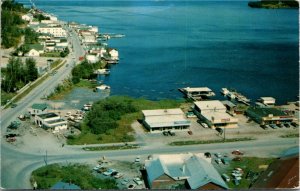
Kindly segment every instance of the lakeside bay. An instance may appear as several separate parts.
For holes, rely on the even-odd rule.
[[[187,86],[208,86],[219,96],[219,90],[223,87],[233,87],[253,100],[263,96],[274,96],[280,104],[288,101],[295,100],[298,92],[298,10],[278,10],[252,9],[247,5],[248,1],[231,2],[215,1],[195,1],[189,2],[167,1],[158,2],[150,1],[61,1],[46,1],[42,0],[35,2],[37,6],[46,11],[54,13],[64,20],[71,20],[92,25],[98,25],[101,32],[125,34],[125,38],[109,41],[110,45],[118,49],[120,53],[120,64],[116,67],[112,67],[110,76],[106,78],[104,83],[112,87],[111,95],[127,95],[137,97],[143,97],[151,99],[178,98],[182,96],[176,89]],[[26,4],[26,0],[21,2]]]

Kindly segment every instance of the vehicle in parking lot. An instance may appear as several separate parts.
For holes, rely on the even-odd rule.
[[[117,179],[123,177],[124,175],[125,174],[119,172],[113,177]]]
[[[122,185],[127,185],[129,182],[129,180],[127,179],[123,179],[121,182]]]
[[[205,123],[200,123],[204,128],[208,128],[209,126]]]
[[[223,129],[218,127],[216,129],[221,135],[223,133]]]
[[[292,126],[297,128],[298,127],[300,126],[295,122],[292,122],[291,124]]]
[[[220,160],[224,163],[222,164],[228,165],[229,163],[229,158],[225,157],[224,157]]]
[[[239,150],[236,150],[232,151],[232,154],[237,155],[241,155],[245,154],[241,151]]]
[[[222,178],[227,182],[231,181],[230,180],[230,178],[227,174],[223,173],[225,174],[222,174]]]
[[[175,136],[175,132],[168,131],[169,135],[174,136]]]
[[[211,158],[211,153],[209,152],[205,152],[204,154],[206,158]]]
[[[135,160],[135,162],[140,162],[140,156],[137,156]]]
[[[274,129],[277,129],[277,126],[274,124],[270,124],[270,127]]]
[[[241,161],[243,159],[240,157],[236,157],[231,160],[233,161]]]
[[[131,184],[126,188],[130,189],[134,189],[136,185],[135,184]]]
[[[193,132],[192,131],[188,131],[189,136],[190,135],[193,135]]]
[[[287,128],[291,127],[290,126],[290,124],[288,123],[284,123],[284,126]]]
[[[283,125],[279,123],[278,125],[277,123],[277,127],[282,128],[283,126]]]
[[[169,135],[167,131],[163,131],[163,135],[166,136],[168,136]]]
[[[114,176],[118,174],[118,173],[119,172],[116,171],[112,172],[110,176],[114,177]]]
[[[13,108],[17,107],[17,104],[16,103],[12,103],[11,106],[11,108]]]
[[[223,157],[222,156],[221,153],[215,153],[215,156],[219,158]]]
[[[101,167],[96,171],[99,173],[103,173],[107,171],[107,168],[103,167]]]
[[[215,159],[215,161],[217,164],[221,164],[222,162],[220,158],[216,158],[218,159]]]
[[[143,183],[143,182],[140,178],[136,177],[137,178],[133,178],[133,181],[138,185],[142,185]]]
[[[115,169],[109,169],[103,173],[103,175],[108,176],[112,174],[112,173],[116,171]]]
[[[93,168],[93,170],[97,171],[98,170],[102,167],[102,166],[98,164],[98,165]]]

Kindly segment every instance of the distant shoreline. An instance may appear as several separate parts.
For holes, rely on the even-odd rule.
[[[254,8],[258,8],[275,9],[297,9],[299,8],[299,4],[298,1],[294,0],[286,1],[282,1],[276,0],[278,1],[272,1],[262,0],[260,1],[250,1],[248,4],[249,7]]]

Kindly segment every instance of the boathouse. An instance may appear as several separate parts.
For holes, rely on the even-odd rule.
[[[226,111],[226,107],[223,105],[221,101],[215,100],[212,100],[208,101],[198,101],[194,102],[194,109],[193,107],[194,112],[198,117],[201,120],[206,123],[209,127],[214,128],[220,127],[223,128],[234,128],[238,127],[237,122],[238,124],[238,119],[229,115]]]
[[[146,128],[152,133],[156,133],[157,132],[159,133],[163,131],[177,131],[188,130],[191,124],[191,122],[185,118],[184,114],[182,110],[178,108],[179,109],[169,109],[149,110],[142,110],[143,118],[143,123]]]

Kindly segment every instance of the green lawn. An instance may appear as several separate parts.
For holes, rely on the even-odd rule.
[[[39,168],[32,172],[30,180],[32,184],[36,181],[39,189],[48,189],[52,187],[56,182],[61,181],[66,182],[70,182],[77,185],[82,189],[117,189],[116,181],[113,179],[103,179],[97,178],[93,175],[89,166],[80,164],[70,164],[65,166],[58,164],[52,164]]]
[[[249,188],[250,185],[252,181],[245,178],[248,172],[251,171],[260,173],[261,172],[265,170],[266,169],[260,168],[258,167],[261,165],[268,165],[276,159],[272,158],[267,158],[247,157],[242,157],[242,160],[240,161],[232,161],[229,166],[226,170],[226,174],[230,176],[231,178],[230,183],[229,181],[228,186],[232,189],[245,189]],[[237,187],[234,183],[231,174],[233,169],[235,169],[236,168],[242,168],[244,172],[244,173],[241,180],[239,185]]]
[[[243,138],[237,138],[225,139],[225,142],[223,139],[213,140],[209,140],[199,141],[195,140],[187,141],[178,141],[172,142],[168,145],[175,146],[182,146],[186,145],[201,144],[208,144],[217,143],[230,142],[247,141],[254,140],[254,138],[245,137]]]
[[[7,100],[11,100],[16,94],[17,93],[8,93],[1,90],[1,104],[2,106],[6,104],[7,102]]]
[[[60,54],[60,52],[46,52],[48,53],[44,53],[39,56],[43,57],[61,57]]]
[[[132,149],[136,149],[140,147],[137,145],[125,145],[119,146],[115,145],[113,146],[109,146],[93,147],[84,147],[83,150],[90,151],[96,151],[111,150],[121,150]]]
[[[67,143],[73,145],[89,144],[110,143],[126,142],[130,142],[134,141],[134,133],[132,127],[131,129],[131,124],[138,119],[142,118],[141,110],[148,109],[154,109],[173,108],[180,107],[181,101],[172,100],[168,100],[152,101],[141,98],[136,99],[130,98],[128,99],[132,99],[132,103],[138,110],[138,112],[131,113],[122,115],[120,120],[117,121],[118,124],[118,128],[108,130],[106,133],[97,135],[92,133],[87,125],[87,121],[85,119],[81,127],[81,135],[68,137]],[[119,96],[112,96],[111,99],[126,99],[129,97]]]

